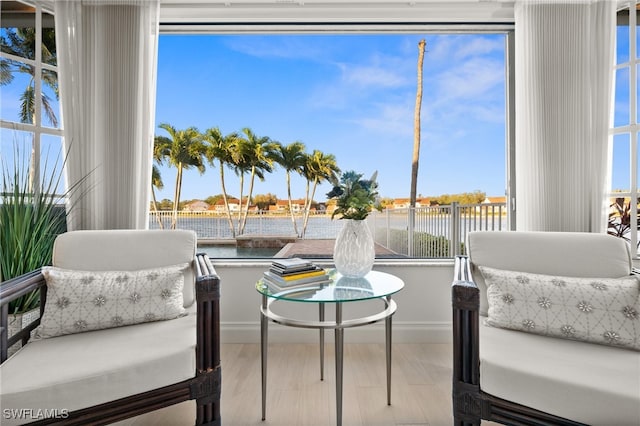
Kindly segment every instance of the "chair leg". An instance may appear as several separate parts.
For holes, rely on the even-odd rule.
[[[462,420],[454,416],[454,420],[453,425],[456,426],[478,426],[482,423],[480,418],[474,419],[474,421],[469,423],[468,418],[466,420]]]
[[[217,402],[201,404],[197,403],[196,410],[196,426],[221,426],[220,405],[220,401]]]

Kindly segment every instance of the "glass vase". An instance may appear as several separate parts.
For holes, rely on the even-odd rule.
[[[334,263],[337,271],[346,277],[355,278],[360,278],[367,274],[372,269],[375,257],[374,241],[367,224],[365,220],[360,220],[344,219],[343,227],[336,238],[333,256]]]

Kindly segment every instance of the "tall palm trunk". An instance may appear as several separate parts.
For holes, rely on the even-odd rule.
[[[235,238],[236,234],[229,206],[226,188],[224,170],[224,164],[221,159],[219,162],[222,193],[225,207],[226,214],[231,232],[233,237]]]
[[[315,177],[313,186],[311,192],[310,197],[307,197],[309,201],[305,203],[305,211],[303,223],[302,238],[305,235],[307,227],[310,214],[311,204],[315,195],[316,187],[317,189],[318,179]],[[307,187],[306,192],[309,193],[309,181],[307,181]]]
[[[291,191],[290,178],[290,174],[288,170],[287,169],[286,174],[287,191],[288,199],[289,211],[293,226],[296,236],[300,236],[298,234],[297,224],[294,215],[292,201]],[[305,204],[306,206],[306,201]]]
[[[181,190],[183,166],[180,162],[177,167],[177,171],[175,191],[174,197],[173,212],[171,225],[171,229],[176,229],[177,223],[177,214],[179,206]]]
[[[243,171],[240,175],[240,196],[239,205],[238,218],[237,231],[237,235],[241,235],[242,231],[241,230],[241,220],[242,216],[243,200],[244,178],[244,173]]]
[[[164,226],[159,213],[157,206],[157,201],[155,192],[153,183],[151,187],[152,198],[152,202],[154,213],[160,229],[164,229]]]
[[[422,100],[423,78],[423,61],[426,42],[423,38],[418,44],[418,48],[419,52],[418,56],[417,73],[417,90],[414,117],[414,141],[412,163],[410,199],[410,209],[408,228],[408,240],[409,256],[413,256],[414,233],[415,225],[415,211],[417,192],[417,187],[418,171],[420,151],[420,117]]]
[[[418,169],[419,165],[420,147],[420,134],[421,130],[420,121],[422,99],[423,81],[423,62],[426,43],[424,39],[421,39],[418,45],[419,55],[418,53],[417,91],[414,115],[414,138],[412,162],[411,182],[410,203],[410,207],[414,208],[416,204]]]
[[[250,178],[249,189],[247,200],[244,211],[244,213],[242,216],[242,221],[240,233],[243,233],[246,225],[247,215],[248,217],[248,211],[250,206],[250,202],[254,186],[255,174],[255,166],[252,166]]]

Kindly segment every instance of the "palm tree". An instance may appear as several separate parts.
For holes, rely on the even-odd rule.
[[[224,170],[226,165],[234,164],[233,148],[235,141],[239,138],[236,132],[223,136],[219,128],[215,127],[207,130],[204,134],[205,151],[204,154],[210,165],[214,166],[216,159],[218,162],[222,192],[227,217],[232,236],[235,237],[235,230],[228,201],[228,197],[226,189],[225,176]]]
[[[411,182],[410,191],[410,207],[415,209],[416,200],[420,147],[420,119],[422,99],[423,83],[423,62],[426,42],[423,38],[418,44],[418,55],[417,90],[414,114],[414,140],[412,160]]]
[[[8,85],[13,81],[16,74],[21,73],[29,75],[29,80],[20,98],[21,103],[19,116],[22,123],[36,124],[35,114],[36,108],[36,79],[42,78],[43,84],[51,88],[57,100],[59,95],[57,74],[51,70],[43,68],[40,75],[36,75],[36,70],[35,66],[16,59],[4,57],[0,59],[0,85]],[[18,28],[14,30],[7,30],[4,36],[0,36],[0,50],[4,53],[20,58],[36,59],[36,48],[42,49],[42,62],[46,64],[57,65],[57,58],[54,28],[42,28],[42,46],[36,46],[36,28]],[[53,127],[58,127],[58,121],[50,97],[42,91],[41,96],[43,114]],[[29,185],[32,190],[36,179],[36,168],[30,167]],[[31,164],[35,164],[35,143],[32,142]]]
[[[161,177],[159,168],[154,164],[152,168],[152,183],[151,188],[153,209],[160,229],[164,229],[164,226],[158,210],[156,196],[155,192],[155,188],[159,189],[163,189],[164,185]]]
[[[204,145],[202,142],[202,136],[195,127],[190,127],[184,130],[177,130],[172,126],[166,123],[159,124],[159,128],[163,129],[168,133],[170,137],[162,136],[156,136],[154,150],[157,154],[158,158],[166,159],[169,165],[177,167],[177,171],[173,207],[173,215],[171,225],[171,229],[175,229],[177,221],[177,213],[179,206],[182,182],[183,171],[192,167],[196,167],[201,175],[206,170],[203,161]]]
[[[265,173],[273,171],[274,157],[274,152],[277,148],[278,143],[265,136],[261,137],[257,136],[250,128],[242,128],[243,136],[236,139],[237,157],[236,169],[240,177],[240,207],[238,229],[238,234],[242,234],[244,230],[256,175],[263,182]],[[242,204],[244,179],[246,173],[250,173],[249,189],[245,207],[243,212]]]
[[[275,162],[285,169],[289,210],[295,234],[299,236],[298,230],[293,211],[291,191],[291,180],[290,175],[292,171],[302,175],[304,165],[306,161],[307,157],[305,153],[305,146],[302,142],[296,141],[285,146],[279,143],[274,153]]]
[[[306,162],[303,167],[303,175],[307,181],[303,222],[303,228],[301,236],[304,237],[308,223],[310,212],[312,202],[318,185],[324,181],[336,182],[341,169],[337,166],[336,157],[332,154],[326,154],[318,150],[314,150],[312,154],[307,156]],[[313,184],[310,192],[309,189],[311,181]]]

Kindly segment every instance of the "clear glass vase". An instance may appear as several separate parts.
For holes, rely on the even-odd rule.
[[[356,278],[362,277],[368,273],[372,269],[375,257],[374,241],[367,224],[365,220],[359,220],[343,219],[344,224],[336,239],[334,249],[333,258],[336,269],[345,277]]]

